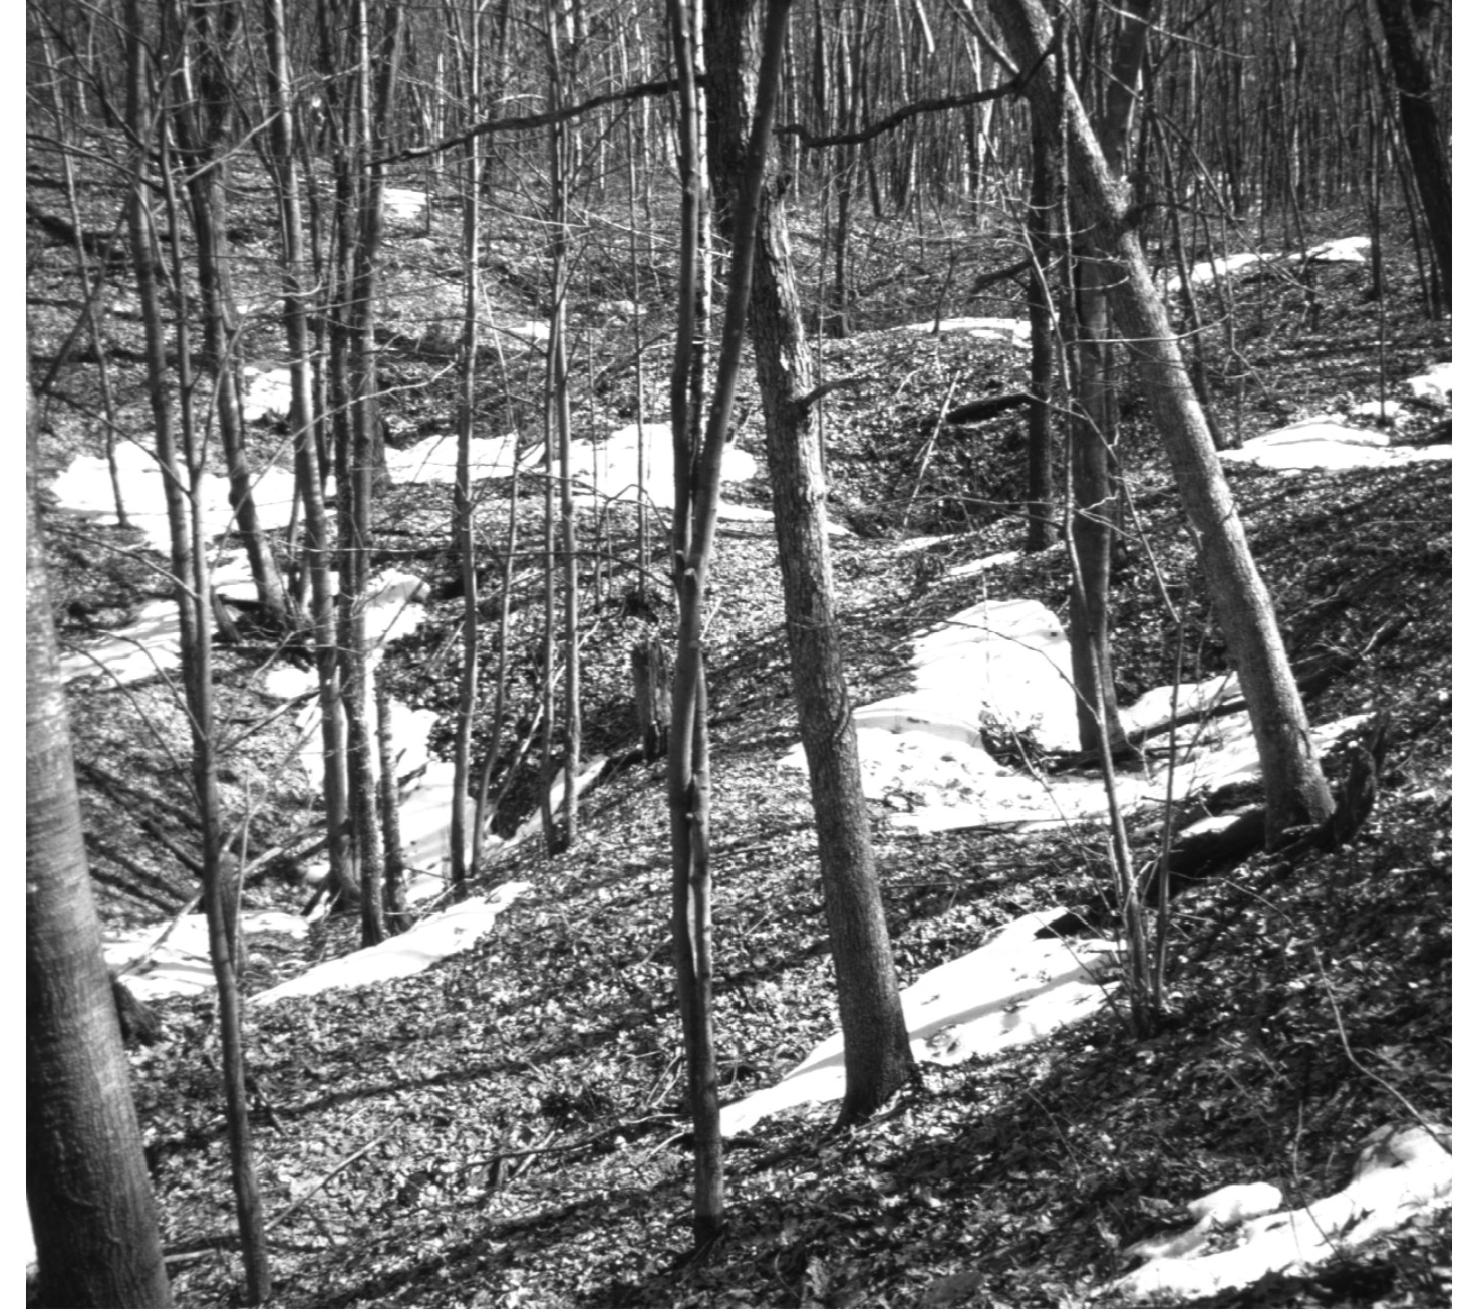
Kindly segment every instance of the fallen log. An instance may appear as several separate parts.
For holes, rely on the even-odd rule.
[[[982,421],[1029,403],[1034,399],[1025,390],[976,399],[953,408],[943,414],[943,424],[967,424]],[[921,427],[928,429],[941,423],[941,415],[937,412],[931,412],[921,419]]]

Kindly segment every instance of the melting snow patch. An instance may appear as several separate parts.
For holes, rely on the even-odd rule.
[[[118,483],[129,519],[143,533],[147,546],[167,554],[170,543],[162,474],[155,455],[132,443],[117,446]],[[93,518],[115,516],[115,507],[106,459],[80,456],[57,477],[53,490],[61,511]],[[254,500],[266,525],[287,524],[293,500],[293,474],[272,468],[261,473],[253,483]],[[228,531],[233,525],[233,511],[229,501],[227,480],[220,476],[204,474],[201,487],[205,534],[211,537]]]
[[[141,960],[124,980],[137,998],[143,1000],[211,991],[216,985],[209,955],[206,915],[200,913],[187,915],[172,922],[151,925],[120,935],[106,937],[103,956],[108,964],[119,969]],[[308,925],[300,916],[276,911],[253,911],[242,914],[241,927],[246,939],[250,933],[267,932],[304,939]]]
[[[1105,1000],[1096,978],[1115,961],[1116,944],[1108,941],[1065,942],[1052,937],[1038,938],[1042,929],[1068,911],[1060,908],[1024,916],[1003,929],[983,947],[928,972],[900,994],[915,1060],[950,1066],[1012,1046],[1028,1044],[1098,1011]],[[840,1100],[845,1089],[844,1036],[840,1031],[820,1045],[776,1086],[756,1093],[722,1110],[722,1130],[727,1136],[747,1130],[768,1115],[808,1103]]]
[[[882,700],[855,712],[857,725],[899,730],[909,725],[938,726],[953,714],[978,725],[984,716],[1015,731],[1029,732],[1046,748],[1057,749],[1075,745],[1077,732],[1069,650],[1062,627],[1050,610],[1030,599],[976,604],[914,640],[914,693]]]
[[[658,423],[624,427],[614,432],[602,443],[578,441],[571,444],[570,470],[577,496],[632,503],[637,500],[639,451],[642,433],[646,468],[645,494],[649,502],[659,507],[674,507],[675,496],[671,425]],[[721,475],[723,482],[734,483],[752,479],[757,472],[757,461],[748,453],[734,447],[724,449]],[[770,510],[723,504],[718,512],[722,520],[771,520]],[[524,469],[543,468],[543,449],[541,444],[523,456]]]
[[[1431,366],[1420,375],[1409,378],[1406,383],[1414,398],[1420,403],[1439,409],[1446,409],[1451,406],[1453,387],[1453,362],[1441,362]]]
[[[512,904],[521,893],[530,888],[528,883],[516,881],[497,887],[489,896],[470,899],[423,920],[407,932],[376,945],[317,966],[300,977],[265,991],[250,1002],[260,1007],[288,997],[314,994],[333,989],[351,989],[385,980],[412,975],[453,954],[468,949],[491,930],[498,914]]]
[[[387,467],[393,479],[403,483],[455,483],[457,476],[458,440],[454,434],[422,440],[407,449],[388,449],[386,453]],[[493,437],[475,438],[469,444],[469,476],[473,481],[493,477],[507,477],[512,475],[517,441],[514,434]]]
[[[1129,1252],[1146,1260],[1143,1266],[1114,1284],[1111,1291],[1131,1299],[1194,1302],[1213,1296],[1227,1288],[1248,1286],[1270,1274],[1302,1274],[1331,1259],[1341,1247],[1356,1248],[1396,1229],[1419,1212],[1445,1204],[1451,1200],[1451,1152],[1438,1138],[1421,1126],[1397,1132],[1388,1124],[1368,1138],[1355,1162],[1351,1183],[1342,1191],[1293,1211],[1280,1211],[1280,1192],[1265,1183],[1225,1188],[1190,1203],[1188,1209],[1197,1222],[1187,1232],[1135,1245]],[[1211,1232],[1243,1223],[1233,1244],[1209,1254],[1196,1254],[1211,1246]]]
[[[1349,427],[1330,420],[1309,420],[1290,425],[1247,441],[1240,448],[1221,452],[1219,457],[1230,462],[1252,464],[1273,470],[1342,469],[1407,464],[1420,461],[1452,460],[1452,445],[1437,445],[1419,448],[1393,446],[1391,438],[1379,432]]]
[[[984,749],[982,731],[992,724],[1028,734],[1051,751],[1075,747],[1077,734],[1067,641],[1053,614],[1032,601],[979,604],[915,640],[914,690],[854,710],[865,795],[895,810],[890,825],[928,833],[970,828],[1045,829],[1107,814],[1107,796],[1097,771],[1046,778],[999,764]],[[1173,786],[1175,798],[1259,777],[1259,757],[1246,713],[1213,714],[1239,698],[1237,679],[1229,675],[1144,694],[1121,718],[1134,731],[1163,725],[1176,698],[1179,714],[1197,719],[1176,729]],[[1116,782],[1119,807],[1126,811],[1165,800],[1169,781],[1166,765],[1161,770],[1120,773]],[[1312,730],[1313,743],[1322,754],[1366,720],[1355,716]],[[806,771],[805,753],[799,745],[778,762],[781,768]]]
[[[393,218],[409,221],[417,219],[427,207],[427,200],[425,192],[417,190],[401,188],[384,188],[382,194],[382,203],[386,214]]]
[[[1305,260],[1323,263],[1352,263],[1361,264],[1367,261],[1371,246],[1371,240],[1363,235],[1330,241],[1311,247],[1305,252]]]
[[[292,399],[291,375],[287,368],[272,368],[250,365],[242,370],[244,390],[243,405],[243,417],[246,422],[258,421],[271,417],[285,418],[289,415]]]
[[[1229,275],[1258,262],[1278,260],[1277,255],[1251,252],[1242,252],[1226,257],[1219,257],[1201,261],[1193,266],[1190,273],[1190,283],[1197,285],[1210,283],[1220,276]],[[1181,275],[1176,274],[1168,280],[1166,286],[1169,291],[1180,291],[1183,282]]]
[[[961,317],[902,326],[902,331],[913,334],[960,333],[976,338],[1008,343],[1014,346],[1025,346],[1030,344],[1030,325],[1028,321],[1011,318],[987,317]]]

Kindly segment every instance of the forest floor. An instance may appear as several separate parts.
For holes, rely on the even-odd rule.
[[[650,609],[629,608],[632,517],[608,513],[595,530],[601,570],[586,572],[585,747],[618,763],[585,801],[578,844],[554,859],[535,841],[509,852],[485,874],[483,889],[527,883],[485,940],[417,975],[255,1010],[247,1019],[258,1159],[280,1306],[1101,1306],[1132,1261],[1126,1246],[1174,1226],[1185,1202],[1226,1184],[1270,1182],[1293,1207],[1343,1186],[1363,1139],[1384,1124],[1446,1123],[1451,1106],[1451,464],[1293,473],[1235,465],[1228,473],[1294,663],[1325,659],[1338,674],[1308,699],[1312,723],[1391,711],[1391,746],[1374,815],[1352,845],[1305,858],[1281,879],[1260,856],[1185,894],[1177,911],[1168,1016],[1154,1036],[1135,1038],[1120,1005],[1033,1045],[936,1067],[865,1126],[834,1133],[830,1105],[775,1114],[727,1142],[728,1232],[709,1255],[689,1256],[690,1158],[671,964],[664,768],[630,760],[637,740],[627,651],[645,633],[671,634],[674,612],[657,551]],[[826,374],[870,377],[826,400],[825,430],[846,663],[856,705],[904,690],[911,637],[981,598],[1032,598],[1067,616],[1065,557],[1016,553],[974,575],[959,566],[1022,547],[1023,426],[1014,417],[934,431],[923,421],[943,403],[1022,387],[1026,357],[1005,343],[897,331],[920,315],[890,292],[870,331],[822,346]],[[725,525],[715,553],[708,654],[714,783],[717,1039],[725,1103],[773,1083],[838,1027],[807,782],[776,765],[797,740],[772,525]],[[1316,266],[1311,286],[1269,273],[1234,282],[1231,350],[1211,380],[1228,438],[1248,438],[1296,418],[1347,414],[1452,352],[1447,330],[1417,312],[1416,277],[1397,259],[1390,303],[1367,300],[1363,266]],[[1025,835],[979,827],[924,835],[892,824],[909,800],[870,800],[880,876],[901,985],[964,953],[1019,915],[1063,905],[1110,926],[1107,845],[1095,824]],[[183,784],[187,729],[165,678],[118,690],[86,680],[70,686],[77,757],[104,908],[113,926],[136,923],[190,894]],[[228,1307],[241,1300],[212,1012],[205,996],[160,1002],[165,1040],[133,1055],[138,1104],[179,1303]],[[1224,656],[1166,462],[1137,395],[1125,381],[1122,450],[1134,544],[1114,576],[1113,633],[1120,697],[1224,671]],[[298,910],[301,848],[318,825],[308,781],[258,676],[274,652],[264,643],[220,650],[221,723],[240,731],[223,764],[226,806],[250,822],[252,852],[285,846],[245,902]],[[393,693],[438,715],[433,747],[445,749],[456,697],[460,603],[450,597],[449,487],[401,485],[381,500],[379,559],[433,581],[426,624],[391,648],[382,674]],[[1201,1303],[1236,1306],[1450,1305],[1451,1213],[1445,1209],[1307,1275],[1275,1278]],[[51,584],[64,637],[81,644],[163,589],[125,534],[50,518]],[[386,381],[397,393],[389,422],[404,444],[432,431],[451,401],[428,331],[401,321]],[[256,993],[354,945],[355,923],[332,917],[304,943],[263,938],[251,946],[246,990]],[[587,434],[624,424],[634,399],[624,372],[581,400]],[[526,607],[510,658],[514,709],[531,694],[533,612]],[[43,448],[56,469],[87,444],[58,405]],[[483,540],[501,535],[504,481],[484,482]],[[1226,810],[1257,795],[1235,789],[1187,803],[1189,813]],[[767,506],[764,475],[730,488],[736,502]],[[1316,220],[1312,240],[1349,235],[1355,216]],[[758,408],[750,405],[740,445],[760,459]],[[528,813],[531,781],[510,808]]]

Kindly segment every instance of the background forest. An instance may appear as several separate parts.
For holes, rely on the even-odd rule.
[[[27,0],[27,1097],[33,1305],[1448,1305],[1451,1037],[1451,6],[1424,0],[804,0],[592,4],[587,0]],[[1020,720],[940,691],[912,720],[944,737],[933,777],[873,767],[868,709],[915,696],[931,635],[1017,599],[1042,610],[1063,653],[1062,709]],[[976,1054],[915,1026],[912,983],[1007,938],[1030,915],[1099,988],[1100,1006]],[[273,1001],[305,972],[484,909],[492,930],[416,955],[423,972]],[[1428,1183],[1334,1219],[1299,1262],[1224,1269],[1261,1225],[1412,1169]],[[841,1028],[841,1104],[735,1113]],[[1251,735],[1248,773],[1177,787],[1180,736]],[[206,944],[190,995],[162,991],[161,942],[194,916]],[[1265,1189],[1226,1214],[1185,1204],[1241,1183]],[[1019,818],[996,814],[996,777],[1038,800]]]

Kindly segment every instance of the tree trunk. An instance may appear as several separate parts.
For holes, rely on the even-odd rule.
[[[669,0],[670,41],[681,91],[677,101],[677,152],[681,193],[679,235],[680,248],[676,343],[671,382],[671,407],[676,496],[672,525],[673,576],[678,607],[677,638],[667,762],[667,797],[671,837],[672,875],[671,933],[693,1135],[693,1239],[698,1249],[710,1245],[724,1230],[725,1202],[713,1014],[710,849],[710,764],[707,738],[702,609],[714,540],[719,488],[720,447],[725,435],[725,407],[720,432],[701,429],[704,384],[706,227],[705,222],[705,148],[702,94],[697,85],[699,8],[694,0]],[[723,342],[741,345],[736,323],[745,317],[745,288],[737,314],[729,304]],[[731,385],[734,393],[738,355],[731,353]]]
[[[812,390],[812,367],[804,340],[780,190],[763,186],[753,262],[750,323],[766,420],[769,469],[785,594],[787,628],[802,737],[807,754],[845,1046],[847,1083],[840,1124],[867,1118],[915,1073],[901,1006],[873,857],[854,724],[843,670],[826,523],[826,488],[809,411],[802,401]],[[724,211],[744,175],[749,121],[744,49],[753,9],[750,3],[716,5],[708,25],[708,103],[717,185]]]
[[[475,137],[467,146],[461,172],[463,195],[462,248],[464,259],[464,320],[460,346],[456,477],[453,508],[457,563],[463,588],[463,655],[454,743],[454,770],[450,830],[450,883],[454,900],[466,898],[474,857],[469,786],[474,718],[477,710],[479,666],[479,615],[473,487],[469,461],[474,428],[479,333],[480,297],[479,267],[480,235],[481,141]],[[468,112],[473,119],[482,112],[481,18],[475,9],[467,14]],[[442,73],[439,55],[438,80],[440,92]]]
[[[1027,90],[1033,110],[1054,134],[1066,118],[1077,217],[1111,260],[1109,279],[1118,326],[1127,339],[1160,434],[1167,447],[1184,508],[1199,537],[1201,566],[1246,699],[1259,750],[1266,798],[1268,844],[1278,846],[1289,828],[1317,825],[1333,810],[1332,798],[1310,740],[1305,713],[1286,658],[1270,598],[1254,564],[1235,504],[1209,437],[1207,426],[1130,220],[1127,190],[1113,179],[1070,82],[1059,83],[1044,56],[1051,43],[1051,26],[1038,0],[991,0],[991,9],[1018,64],[1033,71]]]
[[[1451,299],[1451,172],[1447,146],[1434,97],[1430,72],[1420,49],[1409,0],[1375,0],[1388,48],[1391,65],[1399,96],[1401,125],[1443,285],[1443,301],[1446,306]]]
[[[1056,381],[1054,332],[1055,300],[1050,282],[1056,274],[1051,260],[1053,215],[1052,143],[1038,126],[1033,124],[1032,143],[1033,162],[1028,224],[1032,261],[1028,285],[1028,310],[1031,327],[1031,398],[1028,425],[1027,531],[1026,551],[1041,552],[1055,543],[1053,480],[1052,400]]]
[[[262,613],[282,633],[290,617],[269,537],[261,525],[252,492],[253,478],[244,449],[244,428],[235,359],[237,316],[232,300],[226,237],[227,197],[223,172],[229,149],[224,137],[229,106],[235,93],[222,69],[239,23],[236,4],[224,4],[215,22],[204,23],[190,2],[172,0],[169,11],[177,62],[176,90],[169,110],[186,170],[186,186],[196,245],[205,353],[215,381],[216,416],[227,468],[231,502],[257,591]],[[195,70],[195,57],[208,65],[207,71]],[[202,48],[194,51],[196,31]]]
[[[281,212],[283,243],[284,320],[290,354],[291,420],[294,437],[296,485],[305,514],[304,554],[310,586],[310,608],[321,714],[323,784],[331,881],[337,890],[355,888],[355,874],[349,871],[350,855],[343,715],[340,701],[334,590],[329,568],[329,522],[323,494],[323,474],[318,457],[320,442],[310,358],[309,289],[314,280],[308,268],[295,158],[292,80],[286,37],[284,0],[268,0],[264,12],[273,118],[270,139]]]
[[[665,754],[670,716],[670,665],[664,644],[653,636],[636,644],[630,652],[638,721],[646,763],[657,760]]]
[[[129,1066],[122,1048],[83,845],[66,711],[35,507],[35,421],[33,401],[28,398],[26,521],[26,1192],[39,1269],[38,1305],[55,1308],[172,1307],[172,1298],[161,1250],[156,1211],[131,1094]]]

